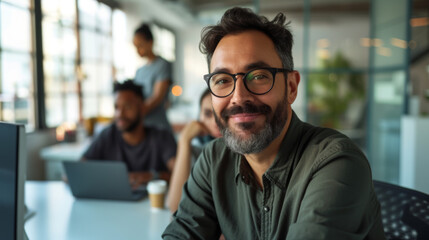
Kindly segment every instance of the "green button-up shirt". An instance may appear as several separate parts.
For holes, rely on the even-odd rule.
[[[244,156],[233,152],[227,147],[222,139],[218,139],[206,147],[196,163],[184,188],[178,211],[174,214],[172,223],[168,226],[163,234],[163,239],[218,239],[222,232],[226,239],[320,239],[338,240],[355,239],[385,239],[381,221],[380,206],[373,189],[370,166],[363,153],[345,136],[331,129],[319,128],[301,122],[294,113],[290,126],[283,140],[279,151],[272,165],[262,176],[263,190],[258,186],[253,173]]]

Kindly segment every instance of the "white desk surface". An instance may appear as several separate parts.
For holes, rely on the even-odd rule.
[[[124,239],[131,240],[136,239],[143,240],[161,239],[161,234],[169,223],[171,218],[170,212],[166,209],[153,211],[150,206],[149,199],[145,198],[141,201],[135,202],[81,199],[75,199],[72,195],[67,184],[63,182],[57,181],[46,182],[28,181],[26,184],[25,201],[29,209],[36,212],[34,216],[27,220],[25,224],[25,230],[30,240],[95,240],[99,239],[106,240],[115,240]]]
[[[91,138],[87,138],[80,142],[65,143],[60,143],[50,146],[44,148],[40,151],[40,155],[44,160],[53,161],[76,161],[80,159],[84,153],[91,143]]]

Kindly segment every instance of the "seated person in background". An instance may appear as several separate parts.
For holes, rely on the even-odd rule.
[[[181,201],[172,221],[163,234],[163,239],[218,239],[222,232],[226,239],[279,239],[376,240],[385,240],[381,218],[380,206],[374,191],[370,166],[363,152],[346,136],[332,129],[316,127],[301,121],[291,107],[297,96],[300,76],[293,66],[292,49],[293,39],[284,14],[279,12],[272,21],[245,8],[233,8],[226,11],[219,23],[203,29],[200,49],[206,54],[210,73],[204,76],[212,95],[213,112],[222,137],[210,142],[203,150],[193,168],[183,188]]]
[[[115,107],[114,122],[100,133],[93,142],[83,156],[83,160],[103,160],[120,161],[124,162],[127,166],[129,173],[130,182],[134,188],[155,178],[162,178],[168,180],[174,164],[176,152],[176,143],[174,137],[171,132],[143,126],[143,103],[144,99],[141,86],[136,85],[130,80],[123,83],[114,83],[114,94]]]
[[[191,166],[198,157],[205,144],[216,138],[221,137],[221,135],[214,118],[211,100],[211,95],[208,89],[203,92],[203,93],[200,99],[200,108],[199,121],[193,121],[187,124],[181,133],[178,145],[175,167],[172,174],[168,194],[168,206],[171,212],[176,212],[182,193],[183,186],[189,176],[190,172]]]

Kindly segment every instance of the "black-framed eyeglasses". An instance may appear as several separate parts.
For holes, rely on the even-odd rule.
[[[237,78],[238,75],[242,75],[244,84],[247,90],[253,94],[258,95],[262,95],[267,93],[274,87],[275,77],[276,73],[281,72],[291,72],[291,70],[280,68],[259,68],[250,71],[246,73],[240,73],[232,74],[225,72],[215,72],[208,74],[204,75],[204,79],[207,84],[209,89],[213,95],[217,97],[222,98],[229,96],[235,90]]]

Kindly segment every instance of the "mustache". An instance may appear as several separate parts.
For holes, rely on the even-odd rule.
[[[242,106],[238,105],[224,110],[221,113],[221,118],[225,120],[226,121],[232,115],[246,113],[251,113],[249,114],[256,113],[265,115],[271,113],[272,111],[271,107],[265,104],[259,105],[260,106],[250,103],[246,103]]]
[[[117,117],[116,122],[121,121],[123,121],[130,122],[131,120],[127,118],[118,118]]]

